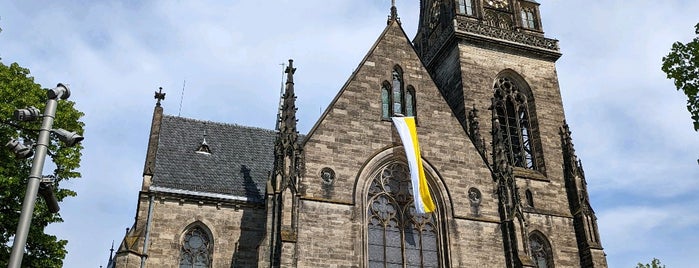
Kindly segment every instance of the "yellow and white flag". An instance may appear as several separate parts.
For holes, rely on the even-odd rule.
[[[427,213],[435,211],[435,205],[432,200],[424,172],[421,158],[419,145],[414,117],[392,117],[392,120],[397,129],[405,150],[410,172],[413,190],[413,194],[415,206],[418,213]]]

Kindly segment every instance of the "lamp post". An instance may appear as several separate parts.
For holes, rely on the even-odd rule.
[[[47,91],[48,98],[45,109],[37,143],[35,147],[35,154],[32,165],[27,184],[27,188],[14,240],[9,262],[8,268],[19,268],[21,264],[24,253],[28,233],[31,222],[37,195],[40,192],[49,206],[49,210],[53,213],[58,212],[59,208],[53,192],[51,180],[42,179],[42,172],[44,165],[49,143],[49,137],[50,133],[54,133],[60,137],[60,139],[70,146],[84,139],[83,137],[71,132],[66,131],[62,129],[54,130],[51,129],[54,121],[58,98],[65,100],[70,96],[70,91],[68,87],[59,83],[55,88]],[[15,116],[17,120],[28,121],[39,117],[38,110],[33,107],[15,111]],[[14,148],[24,149],[23,154],[18,154],[17,150],[14,152],[19,156],[27,156],[26,149],[20,147],[16,141],[12,141],[6,145],[8,148],[11,144]]]

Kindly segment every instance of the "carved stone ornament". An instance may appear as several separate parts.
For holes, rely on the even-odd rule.
[[[487,0],[486,2],[488,5],[489,6],[503,9],[508,7],[508,1],[506,0]]]
[[[323,184],[329,185],[333,184],[333,183],[335,179],[335,174],[334,170],[328,167],[326,167],[322,169],[320,173],[320,176],[323,182]]]
[[[514,42],[530,46],[553,51],[559,51],[558,42],[557,40],[533,35],[521,32],[505,29],[467,20],[459,20],[457,23],[457,31],[461,31],[468,32],[489,37],[491,37]]]

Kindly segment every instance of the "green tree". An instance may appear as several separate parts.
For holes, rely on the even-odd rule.
[[[688,43],[676,42],[673,45],[670,53],[662,59],[662,69],[667,75],[667,79],[673,79],[677,90],[682,90],[688,99],[687,104],[687,108],[691,115],[695,131],[699,131],[699,22],[695,27],[695,33],[698,35]]]
[[[22,140],[26,143],[36,143],[41,120],[33,122],[18,122],[13,119],[14,109],[35,106],[43,112],[47,98],[46,92],[30,75],[30,71],[14,63],[8,66],[0,62],[0,145],[3,145],[12,138]],[[12,152],[3,146],[0,150],[0,267],[6,267],[12,248],[11,240],[15,234],[26,189],[29,172],[31,168],[31,159],[17,159]],[[67,252],[65,248],[67,241],[44,232],[45,227],[51,223],[62,222],[61,214],[50,214],[43,199],[38,197],[27,239],[26,250],[22,263],[22,267],[62,267],[63,260]],[[52,138],[50,142],[47,162],[45,167],[52,167],[51,162],[55,163],[56,168],[53,174],[56,178],[56,197],[59,201],[68,196],[75,196],[76,192],[59,187],[61,183],[69,179],[81,177],[76,170],[79,166],[82,146],[68,147]],[[73,101],[59,100],[53,127],[66,129],[83,134],[84,123],[79,120],[84,114],[76,109]]]
[[[636,268],[666,268],[666,266],[661,264],[660,260],[659,260],[656,258],[654,258],[651,262],[650,264],[646,264],[638,263]]]

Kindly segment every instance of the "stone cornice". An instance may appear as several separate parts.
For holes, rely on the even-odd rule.
[[[558,40],[544,37],[522,31],[494,27],[480,22],[466,19],[458,19],[457,17],[454,32],[461,36],[469,36],[478,39],[488,39],[493,40],[511,47],[533,51],[555,59],[561,57],[560,49],[558,45]]]

